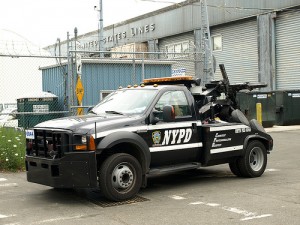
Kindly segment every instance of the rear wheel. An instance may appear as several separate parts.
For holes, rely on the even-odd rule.
[[[232,173],[237,176],[239,177],[243,176],[242,175],[237,164],[237,160],[234,161],[229,163],[229,167]]]
[[[243,177],[257,177],[261,176],[264,172],[266,168],[267,164],[267,152],[265,147],[260,141],[254,140],[256,141],[251,141],[248,145],[245,151],[245,155],[237,160],[237,167]]]
[[[119,153],[110,156],[105,160],[100,169],[99,175],[100,177],[100,188],[105,197],[111,200],[116,201],[120,201],[132,198],[137,194],[141,186],[142,182],[142,170],[140,164],[136,158],[128,154],[123,153]]]

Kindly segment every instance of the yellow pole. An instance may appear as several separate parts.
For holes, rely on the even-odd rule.
[[[260,103],[256,103],[256,110],[257,120],[262,126],[262,104]]]

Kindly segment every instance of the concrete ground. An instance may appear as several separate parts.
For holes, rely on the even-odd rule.
[[[245,179],[235,177],[230,171],[227,164],[186,172],[151,178],[148,187],[140,191],[139,196],[148,199],[145,201],[127,202],[127,204],[113,206],[105,201],[98,190],[59,190],[27,182],[25,173],[0,173],[0,225],[16,225],[41,224],[50,225],[58,224],[63,225],[70,224],[74,225],[78,224],[133,225],[147,224],[152,225],[176,224],[185,225],[190,224],[194,225],[203,224],[249,224],[296,225],[300,224],[300,127],[290,126],[284,128],[276,127],[267,129],[274,139],[274,149],[268,157],[268,166],[263,176],[259,178]]]

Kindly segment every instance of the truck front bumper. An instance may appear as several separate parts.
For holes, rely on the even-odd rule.
[[[97,169],[96,156],[95,152],[78,152],[74,153],[69,153],[59,159],[50,159],[42,158],[31,156],[26,156],[26,162],[27,180],[30,182],[36,183],[57,188],[94,188],[98,186],[97,177]]]

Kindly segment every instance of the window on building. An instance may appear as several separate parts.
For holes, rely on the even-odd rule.
[[[102,100],[107,96],[113,92],[115,91],[112,90],[104,90],[100,91],[100,102]]]
[[[220,35],[214,35],[216,36],[212,36],[212,47],[213,51],[222,51],[222,36]]]
[[[189,47],[189,42],[186,42],[182,43],[182,52],[186,53],[189,52],[190,46]]]
[[[175,53],[181,53],[182,51],[182,44],[175,44],[174,47]]]
[[[173,43],[165,46],[165,50],[167,54],[167,58],[176,58],[185,57],[186,55],[180,53],[188,53],[190,48],[190,44],[189,41],[183,41],[185,42]]]

